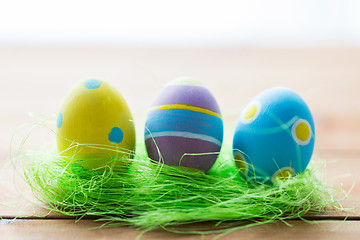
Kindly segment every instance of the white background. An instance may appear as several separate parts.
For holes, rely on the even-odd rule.
[[[105,45],[178,46],[210,47],[215,46],[268,46],[272,47],[333,46],[360,46],[360,1],[352,0],[215,0],[182,0],[178,1],[162,0],[130,0],[126,1],[108,0],[97,1],[83,0],[64,0],[60,1],[40,0],[0,0],[0,45]]]

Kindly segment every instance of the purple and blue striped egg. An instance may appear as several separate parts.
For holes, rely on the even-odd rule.
[[[193,170],[208,171],[212,167],[216,160],[221,149],[223,138],[223,123],[219,107],[215,99],[209,90],[199,82],[187,78],[183,78],[169,83],[160,91],[151,105],[151,108],[148,114],[145,126],[145,143],[148,155],[152,159],[166,164],[172,166],[179,166],[182,168],[189,168]]]

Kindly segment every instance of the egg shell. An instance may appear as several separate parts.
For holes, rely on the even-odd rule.
[[[110,85],[104,81],[95,79],[89,79],[78,84],[70,91],[63,104],[57,119],[57,143],[60,154],[64,156],[73,156],[78,159],[114,159],[114,157],[131,157],[135,147],[135,130],[132,116],[128,107],[124,99],[118,91]],[[104,164],[108,164],[108,161],[98,160],[92,161],[84,161],[80,164],[84,166],[100,166]],[[74,143],[90,145],[101,145],[101,148],[108,148],[106,149],[94,148],[86,146],[77,146]]]
[[[219,107],[215,99],[208,89],[198,82],[190,79],[181,79],[172,82],[165,86],[159,93],[151,105],[147,118],[145,126],[145,143],[148,155],[152,159],[158,161],[162,161],[166,164],[172,166],[179,166],[203,171],[207,171],[212,167],[216,160],[222,144],[223,136],[223,124]],[[185,154],[199,154],[197,155],[183,155]]]
[[[235,162],[239,169],[245,174],[256,181],[269,183],[270,181],[275,182],[277,178],[283,178],[303,172],[306,168],[311,158],[314,149],[315,133],[313,118],[308,107],[302,98],[296,93],[289,89],[281,87],[277,87],[265,91],[253,98],[240,115],[235,130],[233,142],[233,151]]]

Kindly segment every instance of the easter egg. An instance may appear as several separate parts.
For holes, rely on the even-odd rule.
[[[94,167],[106,164],[111,160],[122,157],[126,158],[131,157],[135,147],[135,131],[132,116],[128,107],[124,99],[116,89],[104,81],[95,79],[89,79],[78,84],[70,91],[63,104],[57,118],[57,144],[60,154],[64,156],[73,156],[78,159],[82,159],[81,165]]]
[[[216,160],[222,145],[223,135],[223,124],[220,109],[215,99],[208,89],[200,83],[191,79],[184,78],[173,81],[166,85],[158,94],[152,104],[146,120],[145,129],[145,143],[148,155],[153,160],[162,162],[171,166],[177,166],[194,170],[207,171],[212,167]]]
[[[302,98],[296,93],[289,89],[281,87],[276,87],[265,91],[253,98],[240,115],[235,130],[233,142],[233,153],[236,165],[242,174],[244,174],[257,181],[266,183],[275,182],[280,179],[286,179],[304,171],[310,161],[314,147],[315,134],[314,123],[310,110]]]

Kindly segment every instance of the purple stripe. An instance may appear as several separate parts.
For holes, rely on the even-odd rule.
[[[201,86],[183,85],[168,85],[162,89],[157,96],[158,96],[152,104],[151,106],[157,106],[175,104],[186,104],[193,105],[210,110],[219,114],[221,114],[219,107],[215,99],[211,93],[207,88]]]
[[[206,153],[219,152],[221,148],[214,144],[201,140],[195,139],[191,139],[179,137],[158,137],[154,139],[156,140],[150,138],[145,141],[146,146],[149,157],[154,160],[159,161],[158,148],[162,156],[165,164],[172,166],[179,166],[179,162],[184,153]],[[199,169],[204,171],[208,171],[213,165],[219,155],[214,153],[210,155],[188,156],[184,156],[181,161],[181,166]],[[154,140],[157,144],[155,146]]]

